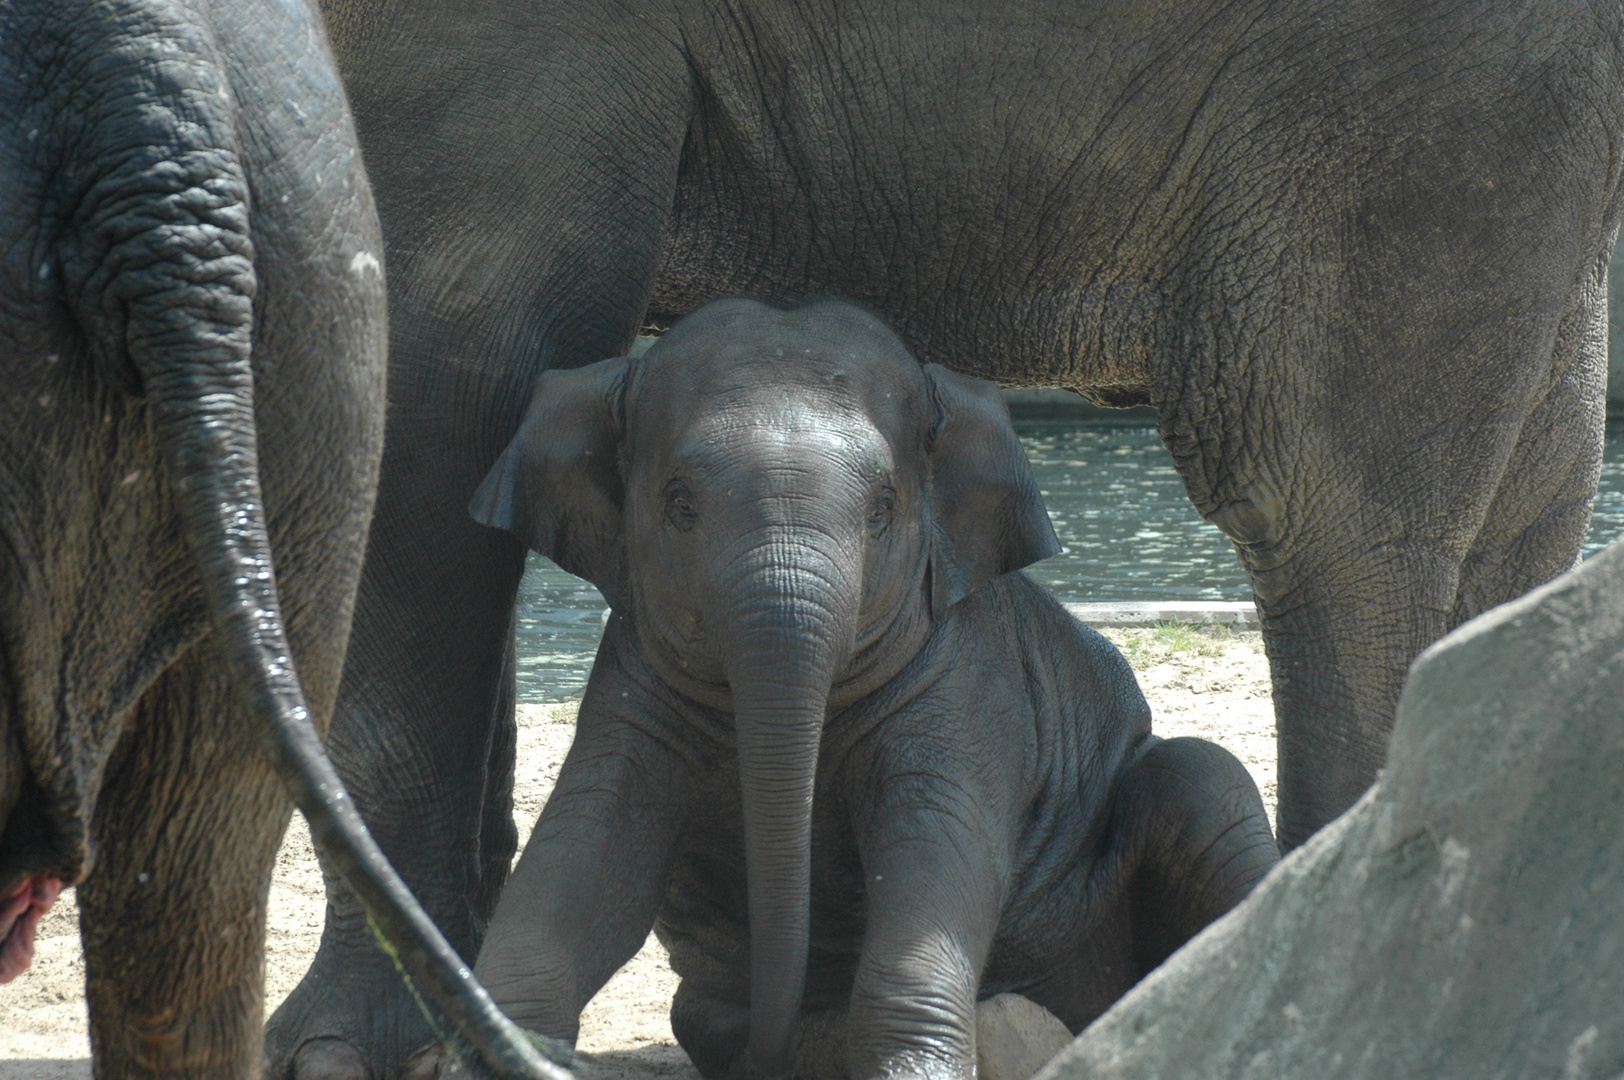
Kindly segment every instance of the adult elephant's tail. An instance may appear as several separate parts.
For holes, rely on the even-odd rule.
[[[97,174],[78,204],[74,305],[107,380],[141,394],[148,402],[164,468],[177,501],[181,529],[197,564],[209,614],[232,680],[261,728],[262,746],[309,822],[316,843],[368,910],[410,974],[502,1076],[560,1080],[564,1075],[498,1009],[413,897],[369,835],[323,749],[294,670],[279,603],[260,486],[251,358],[256,277],[247,178],[237,154],[230,100],[207,48],[174,51],[159,87],[215,87],[218,93],[156,94],[149,88],[107,104],[117,115],[95,130],[116,145],[97,145],[85,157]],[[126,57],[109,48],[96,73],[110,87],[126,72]],[[195,34],[197,28],[164,26],[151,33]]]
[[[557,1079],[563,1075],[503,1015],[416,901],[367,832],[323,748],[306,708],[283,627],[259,483],[250,348],[254,272],[247,237],[217,222],[246,223],[246,209],[222,204],[219,187],[175,194],[175,203],[195,196],[218,221],[193,223],[190,259],[147,270],[154,279],[184,271],[130,305],[129,353],[153,413],[154,429],[179,506],[183,532],[197,562],[212,623],[232,680],[261,724],[265,751],[309,822],[314,840],[396,949],[404,967],[502,1076]]]
[[[397,950],[402,964],[501,1076],[557,1079],[566,1074],[542,1056],[498,1009],[417,902],[367,832],[325,752],[305,705],[282,622],[259,482],[250,349],[254,273],[247,236],[213,223],[199,222],[190,258],[171,267],[184,273],[130,305],[129,352],[153,413],[155,433],[177,498],[184,533],[197,562],[210,614],[232,681],[262,724],[264,749],[309,822],[314,840]],[[177,203],[192,194],[220,221],[246,224],[246,209],[221,204],[219,189],[176,194]],[[161,279],[167,267],[148,270]]]

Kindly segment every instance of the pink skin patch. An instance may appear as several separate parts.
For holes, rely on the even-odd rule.
[[[0,984],[7,983],[28,968],[33,958],[35,933],[39,921],[55,902],[63,886],[61,879],[36,875],[23,881],[15,893],[0,905]]]

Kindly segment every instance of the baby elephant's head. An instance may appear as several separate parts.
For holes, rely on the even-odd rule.
[[[713,703],[766,676],[814,678],[844,700],[865,693],[895,674],[954,603],[988,580],[1059,551],[1027,461],[994,386],[914,361],[897,337],[875,317],[851,304],[823,300],[787,310],[747,299],[710,302],[684,317],[640,360],[617,359],[541,376],[522,427],[472,500],[475,519],[514,532],[534,549],[599,587],[619,613],[631,615],[651,659],[677,686]]]
[[[997,389],[914,360],[884,324],[856,306],[825,301],[785,310],[748,300],[710,303],[684,317],[640,360],[617,359],[542,375],[520,430],[481,486],[470,508],[478,521],[514,532],[536,550],[600,587],[657,676],[692,699],[733,713],[737,734],[752,918],[752,1059],[769,1076],[784,1067],[805,966],[810,800],[825,712],[881,686],[907,663],[956,602],[993,578],[1055,553],[1059,546]]]

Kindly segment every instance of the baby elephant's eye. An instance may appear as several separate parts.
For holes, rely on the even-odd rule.
[[[871,536],[878,537],[883,534],[890,525],[894,512],[895,495],[892,489],[884,488],[876,495],[868,520],[868,525]]]
[[[674,485],[667,490],[666,515],[671,524],[680,531],[690,531],[698,519],[698,514],[692,503],[688,490],[680,485]]]

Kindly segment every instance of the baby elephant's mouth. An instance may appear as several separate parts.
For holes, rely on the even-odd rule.
[[[55,902],[63,886],[61,879],[36,874],[24,880],[13,894],[0,905],[0,984],[7,983],[29,967],[33,957],[35,933],[40,920]]]

